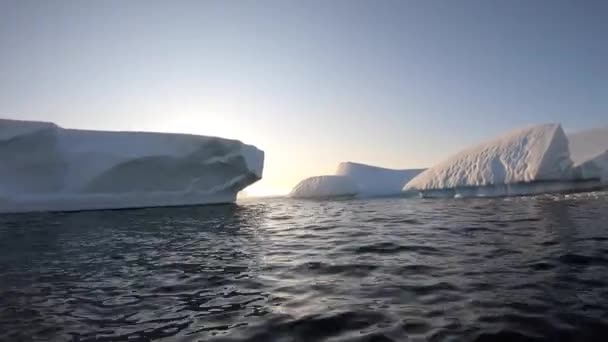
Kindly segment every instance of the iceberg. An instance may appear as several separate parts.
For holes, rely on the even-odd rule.
[[[476,196],[511,195],[521,193],[536,193],[555,188],[559,189],[577,187],[574,177],[573,163],[570,158],[568,138],[559,124],[544,124],[518,129],[496,138],[463,150],[421,173],[405,185],[403,191],[416,191],[433,196],[443,193],[455,197]],[[531,183],[544,184],[530,188],[524,186]],[[552,182],[561,182],[560,186],[548,185]]]
[[[577,177],[584,179],[599,179],[604,184],[608,184],[608,128],[598,128],[570,134],[568,136],[571,157],[574,163],[575,170]]]
[[[569,146],[571,157],[575,165],[580,164],[593,158],[608,150],[608,127],[596,128],[568,134]]]
[[[575,171],[578,177],[582,179],[597,179],[604,185],[608,185],[608,150],[607,150],[575,166]]]
[[[298,183],[292,190],[289,196],[296,198],[318,198],[337,197],[354,196],[358,194],[359,190],[355,182],[350,177],[337,175],[326,175],[324,176],[318,176],[307,178]]]
[[[234,202],[238,192],[262,177],[265,152],[236,140],[194,135],[144,132],[119,132],[64,129],[52,123],[0,119],[0,212],[58,211],[88,210],[190,205]]]
[[[390,169],[352,162],[344,162],[339,164],[336,173],[338,175],[351,177],[358,187],[360,195],[367,196],[384,196],[400,194],[405,184],[425,169]]]

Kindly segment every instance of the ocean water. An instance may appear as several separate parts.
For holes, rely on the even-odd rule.
[[[455,341],[605,341],[608,337],[608,192],[580,194],[488,199],[386,199],[315,201],[284,199],[245,200],[235,205],[69,213],[0,215],[0,341]]]

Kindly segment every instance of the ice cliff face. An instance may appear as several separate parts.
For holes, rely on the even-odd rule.
[[[75,210],[198,204],[230,202],[235,200],[237,192],[261,178],[263,169],[264,153],[256,148],[234,140],[193,135],[138,132],[111,132],[64,129],[51,123],[5,120],[1,119],[0,127],[0,212],[11,212],[41,210]]]
[[[454,155],[423,172],[414,178],[404,187],[405,191],[417,190],[422,191],[468,187],[477,187],[545,181],[567,181],[572,180],[574,175],[569,153],[568,140],[559,124],[546,124],[519,129],[492,140],[473,146]]]
[[[357,184],[360,194],[366,196],[378,196],[400,194],[404,185],[410,180],[425,169],[406,169],[402,170],[390,169],[352,162],[344,162],[339,164],[336,174],[349,177]]]
[[[348,176],[330,175],[318,176],[308,178],[303,180],[294,187],[289,195],[290,197],[299,198],[323,198],[330,197],[353,196],[358,194],[359,190],[356,184]]]

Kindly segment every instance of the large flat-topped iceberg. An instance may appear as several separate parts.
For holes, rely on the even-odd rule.
[[[404,191],[428,191],[474,187],[483,187],[547,181],[570,181],[573,177],[572,162],[569,155],[568,140],[559,124],[545,124],[515,130],[498,138],[473,146],[454,155],[421,173],[405,185]]]
[[[289,195],[290,197],[301,198],[323,198],[334,197],[353,196],[358,194],[359,190],[356,184],[348,176],[330,175],[324,176],[317,176],[304,179],[294,187]]]
[[[599,178],[604,184],[608,184],[608,128],[598,128],[570,134],[568,135],[571,157],[575,165],[575,171],[578,177],[584,179],[590,179]]]
[[[403,169],[403,170],[383,168],[354,162],[344,162],[339,164],[336,174],[349,177],[357,184],[360,194],[366,196],[382,196],[400,194],[405,184],[425,169]]]
[[[9,120],[0,119],[0,212],[8,212],[106,209],[222,203],[234,201],[238,192],[262,177],[264,158],[263,151],[235,140],[193,135],[140,132],[114,132],[65,129],[51,123]]]

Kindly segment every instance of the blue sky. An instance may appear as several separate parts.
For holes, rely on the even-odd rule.
[[[391,1],[328,0],[318,1],[43,1],[3,0],[0,5],[0,117],[54,121],[65,127],[183,132],[236,138],[263,148],[267,153],[265,179],[253,189],[257,192],[284,192],[304,177],[333,172],[339,162],[348,160],[399,168],[429,166],[466,145],[521,125],[544,122],[561,122],[567,131],[608,125],[608,1]]]

